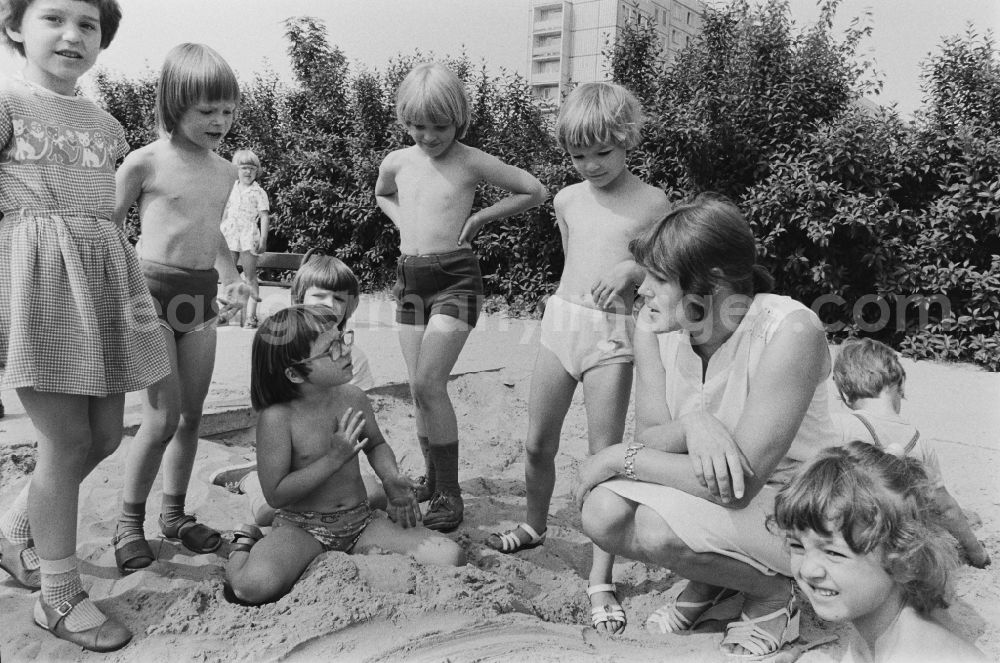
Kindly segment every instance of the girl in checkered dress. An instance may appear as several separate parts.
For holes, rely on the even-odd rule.
[[[154,308],[135,255],[120,226],[111,221],[115,197],[115,164],[128,150],[123,129],[114,118],[75,92],[77,81],[114,37],[121,15],[117,0],[3,0],[0,4],[0,38],[27,61],[20,79],[0,81],[0,304],[0,364],[4,386],[14,388],[38,434],[37,464],[29,483],[0,516],[0,566],[25,587],[42,589],[33,610],[36,623],[58,637],[95,651],[109,651],[125,645],[133,635],[124,625],[102,614],[83,589],[77,568],[76,535],[80,481],[121,443],[124,393],[146,388],[170,372]]]

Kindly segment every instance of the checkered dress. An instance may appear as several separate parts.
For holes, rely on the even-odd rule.
[[[170,372],[169,360],[152,302],[133,250],[122,231],[110,221],[115,197],[114,166],[129,149],[119,122],[85,98],[58,95],[20,80],[0,80],[0,270],[0,363],[4,387],[32,387],[40,391],[100,397],[143,389]]]

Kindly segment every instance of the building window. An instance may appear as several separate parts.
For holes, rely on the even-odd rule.
[[[672,30],[671,35],[671,40],[673,44],[678,44],[679,42],[679,34],[677,30]]]
[[[535,46],[539,48],[552,47],[558,47],[561,40],[561,36],[557,34],[552,35],[543,35],[536,37]]]
[[[687,25],[691,25],[692,21],[692,14],[689,10],[686,15],[686,21]]]
[[[535,73],[540,74],[557,74],[559,71],[559,60],[549,60],[547,61],[535,62],[534,65]]]
[[[545,101],[556,101],[558,98],[558,86],[538,86],[534,88],[536,98]]]
[[[547,8],[539,10],[539,21],[544,22],[553,21],[561,18],[562,8]]]

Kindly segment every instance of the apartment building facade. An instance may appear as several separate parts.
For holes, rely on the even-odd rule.
[[[701,16],[705,6],[698,0],[530,0],[529,12],[528,79],[535,97],[556,107],[571,84],[608,80],[608,67],[603,53],[625,24],[642,16],[651,20],[656,29],[667,57],[672,58],[696,36],[701,28]]]

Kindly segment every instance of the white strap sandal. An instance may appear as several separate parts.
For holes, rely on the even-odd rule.
[[[732,619],[739,616],[740,593],[735,590],[723,588],[711,600],[697,602],[679,601],[678,599],[683,590],[676,595],[674,599],[652,613],[646,620],[646,630],[658,634],[684,634],[692,632],[699,625],[710,620]],[[686,617],[680,610],[700,610],[693,619]]]
[[[541,534],[537,533],[528,523],[521,523],[504,533],[494,533],[489,536],[486,541],[487,546],[493,549],[506,554],[511,554],[523,550],[531,549],[542,545],[545,541],[547,530],[543,530]],[[515,532],[519,528],[531,537],[527,542],[522,542]]]
[[[625,613],[617,598],[616,591],[616,586],[612,583],[607,583],[588,586],[587,591],[588,598],[596,594],[606,592],[610,593],[615,596],[615,604],[607,604],[592,607],[591,612],[591,617],[592,625],[596,630],[599,625],[610,622],[620,625],[611,629],[611,634],[617,635],[623,631],[627,625],[627,621]]]
[[[789,602],[784,608],[756,618],[749,618],[743,613],[740,620],[732,622],[727,626],[726,633],[721,643],[721,648],[731,661],[759,661],[773,656],[784,647],[799,638],[800,611],[793,595]],[[784,616],[786,620],[785,626],[777,637],[759,626],[760,622],[765,622]],[[736,647],[741,647],[748,653],[736,653],[732,650]]]

